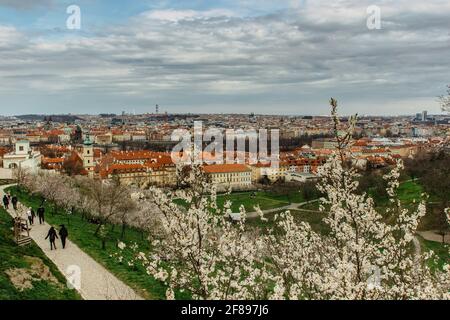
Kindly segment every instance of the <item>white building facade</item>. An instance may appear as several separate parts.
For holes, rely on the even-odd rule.
[[[32,173],[36,173],[39,169],[41,165],[42,156],[39,152],[32,149],[28,140],[18,140],[15,144],[15,150],[12,152],[4,155],[3,160],[3,168],[12,170],[20,168],[28,170]]]

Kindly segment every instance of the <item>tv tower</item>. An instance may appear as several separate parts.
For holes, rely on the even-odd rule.
[[[156,114],[159,114],[159,106],[160,105],[156,104],[155,111]]]

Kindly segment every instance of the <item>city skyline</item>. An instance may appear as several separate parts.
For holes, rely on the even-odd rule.
[[[211,112],[169,112],[163,109],[162,111],[156,112],[150,108],[146,111],[140,112],[135,112],[135,110],[122,110],[122,112],[104,112],[70,113],[72,112],[64,113],[27,113],[6,115],[0,112],[0,117],[14,117],[37,116],[41,117],[64,116],[102,116],[111,115],[119,117],[124,116],[146,116],[144,115],[161,116],[168,115],[179,116],[194,115],[192,116],[213,115],[217,116],[226,115],[232,115],[243,116],[250,115],[268,117],[310,117],[308,116],[317,117],[331,117],[331,114],[296,114],[294,113],[290,114],[268,113],[258,113],[250,111],[248,112],[223,112],[219,113]],[[417,109],[416,112],[409,114],[399,114],[395,115],[385,114],[358,114],[358,118],[366,118],[374,117],[387,118],[394,117],[392,118],[416,117],[425,113],[430,117],[436,116],[444,118],[448,117],[446,112],[431,113],[427,110],[423,110]],[[342,117],[349,117],[355,114],[341,114]]]
[[[235,1],[231,0],[186,2],[178,1],[84,1],[71,2],[63,0],[16,1],[0,0],[0,102],[2,115],[39,114],[88,114],[132,112],[140,113],[153,112],[155,104],[160,104],[162,113],[247,113],[293,115],[328,115],[328,99],[332,96],[340,100],[342,114],[393,115],[413,115],[426,109],[431,114],[440,114],[437,96],[445,92],[450,63],[448,21],[450,17],[450,5],[447,1],[435,0],[425,3],[418,1],[367,1],[343,0],[335,2],[325,1]],[[77,4],[81,11],[81,30],[67,30],[67,6]],[[370,30],[366,25],[368,17],[367,8],[376,4],[381,10],[381,30]]]

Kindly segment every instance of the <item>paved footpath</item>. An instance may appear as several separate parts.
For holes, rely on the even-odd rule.
[[[57,250],[50,250],[49,240],[44,240],[51,225],[46,223],[40,226],[37,216],[31,230],[30,235],[33,240],[43,251],[48,257],[68,279],[77,279],[70,282],[78,284],[78,290],[84,300],[141,300],[142,298],[138,295],[128,286],[118,279],[106,269],[69,240],[67,240],[66,248],[62,249],[61,243],[58,238],[56,242]],[[0,186],[0,199],[3,198],[4,190],[7,186]],[[14,210],[10,207],[9,214],[14,217],[16,215]],[[21,211],[21,215],[26,219],[26,213]],[[69,230],[69,238],[70,240],[70,228]]]
[[[277,208],[271,209],[262,210],[263,214],[269,214],[271,213],[284,211],[291,210],[314,213],[319,213],[319,211],[313,210],[302,209],[302,207],[308,204],[314,203],[319,201],[319,199],[315,199],[310,201],[299,203],[292,203],[292,204]],[[257,218],[261,215],[257,212],[250,212],[245,214],[247,219],[252,219]]]
[[[431,241],[442,243],[442,235],[440,235],[439,236],[438,231],[428,230],[430,231],[421,231],[417,233],[422,236],[425,239]],[[450,244],[450,234],[448,234],[444,236],[445,243]]]

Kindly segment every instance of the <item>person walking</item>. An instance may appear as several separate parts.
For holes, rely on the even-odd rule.
[[[18,211],[16,210],[18,210],[17,206],[18,202],[18,200],[17,196],[13,196],[11,200],[11,201],[13,205],[14,210]]]
[[[53,226],[49,230],[47,235],[45,239],[49,239],[50,243],[51,250],[53,250],[53,247],[56,251],[56,248],[57,250],[55,241],[58,237],[56,231]]]
[[[37,211],[38,216],[39,220],[39,223],[42,224],[45,222],[44,216],[45,210],[43,206],[40,206]]]
[[[68,231],[65,226],[64,224],[63,224],[59,226],[61,227],[59,233],[63,249],[65,249],[66,244],[66,240],[68,236]]]
[[[3,198],[3,203],[6,210],[10,209],[9,208],[9,199],[7,195],[5,194]]]
[[[30,207],[27,211],[27,217],[30,225],[33,225],[34,221],[34,213],[32,208]]]

